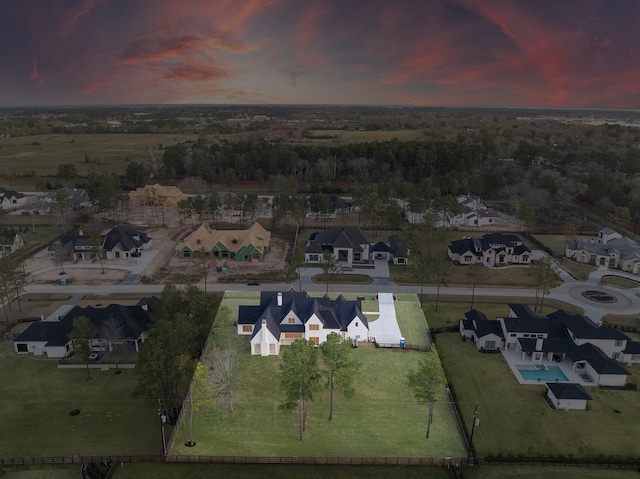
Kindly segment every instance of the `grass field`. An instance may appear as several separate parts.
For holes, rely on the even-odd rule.
[[[196,413],[193,438],[197,445],[192,448],[184,447],[184,427],[178,427],[179,432],[171,450],[173,454],[279,456],[424,457],[460,456],[465,454],[455,423],[455,418],[448,402],[437,401],[430,439],[425,439],[427,407],[417,402],[407,384],[406,373],[417,366],[422,353],[394,350],[384,350],[365,346],[352,350],[353,357],[361,362],[362,366],[355,383],[356,396],[349,400],[338,395],[335,402],[333,421],[328,421],[328,391],[321,392],[309,406],[307,431],[301,443],[297,437],[297,414],[281,410],[278,405],[284,400],[278,378],[280,357],[249,356],[249,338],[233,336],[232,340],[240,351],[241,375],[237,389],[238,398],[236,413],[229,414],[220,410],[200,411]],[[257,294],[252,297],[246,294],[225,295],[224,305],[232,311],[230,321],[235,321],[238,304],[256,304]],[[425,323],[421,315],[417,314],[414,321]],[[412,307],[402,304],[408,313]],[[412,311],[420,313],[417,304]],[[419,335],[419,326],[416,326],[415,335]]]
[[[478,287],[513,288],[535,288],[535,281],[530,272],[529,267],[514,267],[494,268],[477,271],[480,275],[477,279]],[[458,266],[448,263],[448,273],[447,286],[471,285],[473,280],[471,276],[472,272],[472,268],[465,266]],[[392,280],[401,285],[409,284],[414,285],[420,285],[420,280],[417,270],[411,271],[411,266],[406,267],[402,266],[391,266],[390,271]],[[427,281],[424,286],[432,286],[433,284]],[[553,286],[560,285],[559,279]]]
[[[424,138],[424,134],[417,130],[398,130],[394,131],[386,130],[371,131],[349,130],[342,130],[307,130],[311,136],[333,136],[337,138],[325,139],[315,139],[305,140],[304,143],[310,142],[316,144],[337,145],[366,142],[385,141],[396,139],[400,141],[412,141],[418,139]]]
[[[123,174],[128,164],[127,160],[154,164],[162,158],[162,150],[158,149],[160,144],[167,146],[189,139],[196,140],[198,135],[170,134],[76,134],[70,135],[52,134],[4,138],[0,140],[0,176],[23,176],[34,172],[39,176],[55,176],[59,164],[71,163],[77,166],[79,176],[85,176],[88,170],[98,173],[112,172]],[[89,160],[84,160],[86,154]]]
[[[390,477],[406,479],[421,479],[427,477],[431,479],[454,479],[453,471],[441,467],[407,466],[351,466],[321,465],[313,466],[258,464],[254,465],[236,464],[147,464],[125,464],[116,470],[115,479],[154,479],[170,477],[174,479],[208,479],[214,477],[223,477],[227,479],[297,479],[301,478],[328,479],[386,479]]]
[[[112,371],[92,370],[93,381],[87,381],[85,369],[58,369],[56,360],[37,359],[32,356],[17,356],[13,354],[11,342],[3,341],[0,345],[0,422],[2,429],[0,436],[0,455],[7,457],[119,454],[161,454],[161,441],[159,423],[155,408],[144,399],[132,399],[131,392],[137,380],[132,370],[123,370],[122,374],[117,375]],[[78,408],[81,414],[71,417],[69,412]]]
[[[564,412],[550,408],[544,398],[547,388],[543,385],[519,385],[501,354],[483,354],[478,352],[472,342],[463,342],[458,333],[444,333],[437,335],[436,342],[448,380],[453,388],[466,425],[470,429],[474,408],[477,401],[480,424],[475,430],[474,447],[478,455],[589,457],[638,457],[638,425],[640,421],[640,393],[636,391],[606,390],[595,388],[587,388],[593,400],[589,402],[589,410]],[[629,381],[638,383],[640,378],[640,368],[630,368],[632,375]]]
[[[81,464],[66,464],[64,465],[58,464],[56,465],[40,465],[18,466],[6,466],[0,474],[4,479],[76,479],[80,476]]]
[[[603,478],[612,479],[630,479],[638,477],[638,472],[632,469],[622,470],[593,467],[573,467],[551,466],[479,466],[481,467],[464,468],[464,479],[492,479],[496,478],[507,479],[599,479]]]

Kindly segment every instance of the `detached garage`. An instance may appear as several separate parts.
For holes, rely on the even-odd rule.
[[[576,383],[545,383],[548,389],[547,396],[556,409],[567,410],[582,410],[586,409],[587,401],[592,399],[582,386]]]

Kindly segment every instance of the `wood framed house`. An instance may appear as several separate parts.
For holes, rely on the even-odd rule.
[[[268,231],[257,222],[253,222],[246,230],[217,230],[210,227],[208,223],[204,223],[175,248],[179,257],[184,258],[192,258],[203,253],[219,259],[231,259],[242,262],[263,262],[270,246],[271,232]]]
[[[259,306],[239,306],[237,329],[238,335],[251,335],[251,354],[264,356],[280,354],[280,348],[290,344],[297,339],[307,339],[318,345],[324,342],[330,333],[335,332],[345,339],[364,341],[368,339],[368,322],[361,310],[361,302],[347,300],[341,295],[333,301],[327,296],[320,298],[310,298],[307,292],[296,292],[292,290],[286,292],[262,292]]]

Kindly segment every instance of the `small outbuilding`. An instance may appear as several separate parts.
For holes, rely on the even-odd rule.
[[[576,410],[582,410],[586,409],[587,401],[591,400],[592,398],[580,384],[574,383],[559,383],[546,383],[547,389],[548,389],[547,396],[556,409],[567,410],[573,409]]]

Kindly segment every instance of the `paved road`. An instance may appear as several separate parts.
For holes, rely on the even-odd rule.
[[[591,273],[588,281],[582,282],[576,280],[563,270],[559,272],[564,283],[550,292],[546,297],[559,300],[582,307],[591,319],[598,322],[607,314],[640,315],[640,288],[626,289],[619,289],[603,286],[600,281],[603,276],[612,274],[639,279],[634,276],[604,268]],[[64,293],[68,294],[113,293],[132,293],[149,295],[162,293],[164,285],[145,285],[134,283],[130,284],[91,286],[87,285],[69,285],[65,286],[49,284],[25,286],[25,293]],[[395,293],[405,293],[420,294],[420,286],[403,286],[397,285],[387,278],[377,277],[372,284],[365,285],[329,284],[329,292]],[[300,290],[300,283],[296,281],[292,283],[281,283],[263,284],[259,286],[249,286],[245,284],[207,283],[208,292],[267,290],[265,291]],[[509,288],[476,288],[475,296],[496,296],[520,298],[535,298],[536,293],[535,289]],[[326,285],[313,283],[310,278],[322,271],[318,268],[303,268],[301,278],[302,290],[318,292],[326,291]],[[584,297],[581,293],[587,290],[601,290],[607,292],[616,298],[616,302],[607,304],[597,303]],[[472,293],[472,287],[440,287],[440,294],[468,298]],[[137,264],[119,266],[120,269],[129,269],[132,275],[141,273],[153,256],[150,254]],[[437,293],[436,287],[424,287],[424,294],[433,295]],[[69,265],[66,269],[73,269],[73,265]],[[199,287],[203,288],[204,284],[200,283]]]

